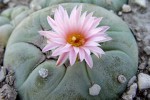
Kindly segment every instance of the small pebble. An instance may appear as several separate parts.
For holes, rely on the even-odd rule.
[[[39,70],[39,74],[42,78],[46,78],[48,75],[48,69],[42,68]]]
[[[124,99],[122,100],[133,100],[133,99],[136,95],[137,87],[137,83],[133,83],[130,87],[128,91],[127,92],[123,94],[122,98]]]
[[[150,100],[150,92],[147,96],[147,99]]]
[[[143,63],[141,63],[138,68],[142,70],[145,69],[146,65],[145,62]]]
[[[11,88],[8,84],[6,84],[1,88],[0,89],[0,98],[1,96],[0,100],[16,100],[17,93],[15,89]]]
[[[132,95],[123,95],[122,98],[124,100],[133,100],[132,97]]]
[[[122,11],[119,11],[118,14],[120,16],[122,16]]]
[[[11,1],[9,0],[3,0],[3,3],[6,4]]]
[[[118,77],[118,81],[121,83],[125,83],[127,80],[125,76],[123,75],[119,75]]]
[[[130,5],[124,4],[122,7],[122,11],[126,13],[129,12],[131,12],[131,8]]]
[[[143,94],[145,97],[148,93],[146,89],[143,93]]]
[[[145,51],[147,55],[150,55],[150,46],[146,46],[145,48],[144,46],[144,51]]]
[[[6,73],[6,69],[3,67],[1,67],[0,74],[0,82],[2,82],[5,78]]]
[[[150,35],[149,35],[145,36],[145,38],[143,40],[144,45],[146,46],[150,46]]]
[[[150,76],[147,74],[142,73],[138,74],[138,86],[140,90],[146,89],[150,88]]]
[[[146,8],[146,0],[134,0],[136,4],[137,4],[142,7]]]
[[[94,96],[98,95],[101,89],[101,88],[98,84],[94,84],[90,89],[89,87],[89,94],[93,96]]]
[[[135,76],[133,76],[129,81],[127,86],[129,87],[130,86],[136,81],[137,77]]]
[[[132,97],[133,99],[136,95],[137,87],[137,83],[133,83],[130,87],[128,91],[127,92],[128,95],[132,95]]]

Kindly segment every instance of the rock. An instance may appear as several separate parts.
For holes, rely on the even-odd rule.
[[[147,96],[147,99],[150,100],[150,92]]]
[[[123,94],[122,98],[124,99],[122,100],[133,100],[133,99],[136,95],[137,87],[137,83],[133,83],[130,87],[128,91],[127,92]]]
[[[122,12],[128,13],[126,12],[131,12],[131,8],[130,5],[124,4],[122,7]]]
[[[138,74],[138,88],[141,90],[150,88],[150,76],[146,74],[142,73]]]
[[[11,1],[9,0],[3,0],[3,3],[6,4]]]
[[[39,74],[42,78],[46,78],[48,75],[48,69],[42,68],[39,70]]]
[[[6,69],[3,67],[1,67],[0,74],[0,82],[2,82],[5,78],[6,73]]]
[[[136,80],[137,79],[136,76],[133,76],[129,81],[127,85],[128,87],[132,85]]]
[[[135,0],[134,2],[140,6],[146,8],[146,0]]]
[[[141,63],[138,68],[142,70],[145,69],[146,65],[145,61],[144,63]]]
[[[119,75],[118,77],[118,81],[121,83],[125,83],[127,80],[125,76],[123,75]]]
[[[144,51],[145,51],[147,55],[150,55],[150,46],[146,46],[145,48],[144,46]]]
[[[16,93],[15,89],[11,88],[8,84],[6,84],[1,88],[0,89],[0,100],[16,100],[17,92]]]
[[[118,14],[120,16],[122,16],[122,11],[119,11]]]
[[[143,93],[143,94],[145,97],[148,93],[146,89]]]
[[[132,100],[132,95],[123,95],[122,98],[124,100]]]
[[[93,96],[94,96],[98,95],[101,89],[101,88],[98,84],[94,84],[90,89],[89,87],[89,94]]]
[[[150,46],[150,35],[149,35],[145,36],[145,37],[143,41],[144,45],[146,46]]]
[[[6,78],[6,83],[10,85],[13,85],[14,81],[15,81],[15,77],[10,75],[7,75]]]
[[[137,87],[137,83],[133,83],[130,87],[130,88],[127,92],[128,95],[132,95],[132,98],[134,98],[136,94]]]

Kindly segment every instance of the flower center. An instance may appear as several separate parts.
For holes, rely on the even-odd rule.
[[[84,45],[85,41],[85,38],[82,34],[78,33],[70,33],[72,34],[68,34],[67,39],[66,39],[68,43],[72,45],[73,46],[79,47],[83,45]]]

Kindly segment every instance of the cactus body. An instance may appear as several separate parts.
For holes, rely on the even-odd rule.
[[[89,4],[83,4],[83,11],[94,12],[94,16],[99,17],[104,17],[100,25],[105,26],[105,25],[110,26],[108,33],[113,40],[102,44],[102,47],[106,53],[99,59],[94,56],[92,56],[94,63],[93,69],[88,68],[84,61],[82,62],[78,62],[74,65],[65,67],[64,65],[57,67],[55,65],[57,60],[53,59],[47,59],[46,55],[42,53],[41,49],[46,45],[46,39],[37,32],[43,29],[45,30],[49,30],[52,28],[48,24],[46,19],[48,15],[53,17],[54,12],[58,5],[52,6],[38,11],[32,14],[18,25],[13,32],[8,42],[4,59],[4,65],[12,67],[15,71],[16,79],[16,88],[18,89],[21,100],[82,100],[115,100],[119,98],[119,94],[123,92],[126,87],[127,81],[124,83],[119,83],[117,79],[118,75],[124,75],[128,81],[136,73],[138,61],[138,55],[137,46],[134,38],[129,28],[119,17],[103,8]],[[101,90],[98,96],[90,96],[88,89],[91,87],[91,83],[95,83],[101,86]],[[78,3],[68,3],[64,4],[60,4],[69,12],[77,5],[81,5]],[[49,74],[47,78],[41,78],[38,72],[41,68],[48,69]]]

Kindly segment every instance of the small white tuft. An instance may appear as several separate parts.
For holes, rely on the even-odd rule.
[[[39,74],[42,78],[46,78],[48,75],[48,69],[42,68],[39,70]]]
[[[127,80],[125,76],[123,75],[119,75],[118,77],[118,81],[121,83],[125,83]]]
[[[94,96],[98,95],[101,89],[101,88],[98,84],[94,84],[90,89],[89,87],[89,94],[93,96]]]

